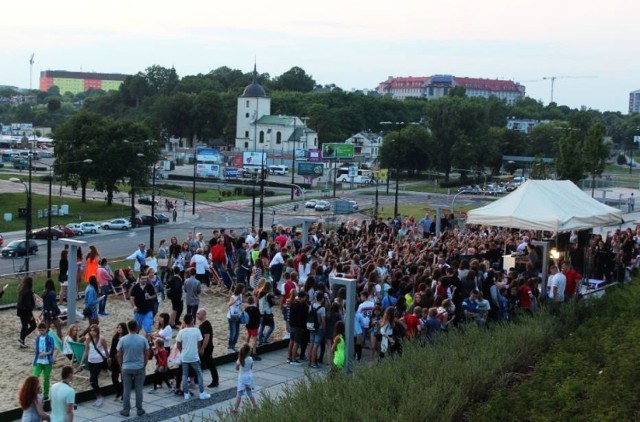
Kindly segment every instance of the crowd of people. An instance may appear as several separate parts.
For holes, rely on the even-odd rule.
[[[258,346],[269,343],[275,326],[285,327],[283,338],[289,340],[288,359],[289,364],[342,368],[348,359],[360,360],[368,346],[370,360],[400,353],[405,340],[429,344],[439,334],[466,323],[483,325],[510,320],[520,314],[534,313],[541,299],[562,303],[576,298],[582,275],[570,263],[587,261],[575,236],[571,236],[572,251],[549,268],[542,268],[540,253],[533,245],[537,233],[491,227],[456,227],[453,219],[442,219],[442,233],[436,234],[433,220],[427,216],[417,221],[413,217],[349,221],[330,231],[319,221],[304,236],[298,228],[273,226],[270,230],[251,231],[215,230],[207,241],[202,233],[188,233],[182,242],[175,236],[154,251],[142,244],[128,257],[134,268],[113,270],[93,245],[85,258],[78,252],[78,274],[68,274],[68,251],[61,252],[59,281],[64,289],[64,283],[85,281],[83,313],[89,324],[81,334],[78,325],[71,325],[63,338],[59,321],[60,314],[54,283],[49,279],[42,297],[44,306],[40,325],[34,318],[33,280],[26,276],[21,285],[17,312],[21,322],[19,347],[26,347],[25,338],[36,329],[34,375],[38,379],[44,373],[43,399],[48,401],[53,345],[49,328],[53,326],[70,361],[77,359],[69,345],[83,342],[85,353],[76,364],[87,362],[97,407],[103,402],[97,375],[108,367],[119,398],[123,398],[122,416],[129,416],[131,390],[135,391],[137,415],[144,414],[142,385],[149,359],[155,361],[152,395],[163,385],[188,400],[193,396],[188,387],[194,380],[200,400],[209,398],[203,379],[203,370],[211,371],[210,389],[218,386],[218,375],[213,360],[213,329],[200,302],[201,295],[212,289],[228,291],[225,310],[228,327],[227,352],[238,354],[238,380],[236,410],[245,393],[255,407],[251,367],[260,359]],[[100,329],[100,319],[108,316],[107,295],[121,288],[132,307],[132,320],[118,324],[110,346]],[[355,317],[355,356],[345,356],[346,290],[330,283],[333,277],[353,278],[358,293]],[[629,231],[602,240],[592,236],[588,248],[612,248],[626,266],[636,265],[634,255],[640,237]],[[503,270],[503,254],[518,253],[522,257],[516,267]],[[19,402],[26,412],[42,414],[39,400]],[[171,312],[160,314],[158,304],[167,298],[171,303]],[[540,273],[549,270],[550,276],[544,292]],[[169,366],[182,366],[173,380]],[[243,346],[235,348],[243,333]]]

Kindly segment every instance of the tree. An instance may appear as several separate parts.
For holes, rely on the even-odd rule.
[[[167,68],[157,65],[149,66],[145,71],[145,78],[151,92],[162,95],[165,95],[173,93],[179,82],[179,78],[174,67]]]
[[[531,163],[531,169],[529,174],[531,179],[536,180],[544,180],[548,178],[548,168],[545,162],[543,161],[541,156],[536,156]]]
[[[172,95],[163,95],[156,97],[150,110],[161,126],[154,129],[159,133],[165,131],[171,136],[182,138],[187,138],[191,141],[193,138],[194,132],[192,113],[195,96],[195,94],[190,94],[179,92]]]
[[[601,177],[605,166],[605,161],[609,155],[609,145],[605,144],[604,139],[606,129],[604,125],[597,123],[588,130],[584,143],[583,149],[583,160],[586,173],[591,176],[592,182],[592,197],[594,196],[595,190],[595,177]]]
[[[120,86],[119,89],[123,102],[130,106],[139,107],[143,99],[151,94],[152,92],[145,74],[139,72],[138,74],[127,77]]]
[[[288,91],[309,92],[313,90],[316,84],[315,80],[300,67],[294,66],[290,70],[275,78],[272,84],[273,89]]]
[[[582,152],[582,143],[578,131],[566,131],[559,141],[558,148],[558,153],[556,157],[556,170],[559,178],[571,180],[575,183],[584,178],[584,166]]]
[[[202,141],[209,141],[214,139],[223,133],[224,126],[226,119],[226,114],[222,100],[219,94],[213,91],[203,91],[196,96],[193,103],[192,117],[193,121],[193,130],[198,139]]]
[[[429,153],[432,147],[432,139],[430,134],[424,127],[417,125],[410,125],[397,131],[390,132],[384,137],[382,145],[379,150],[379,160],[382,167],[396,169],[396,171],[423,171],[430,167],[432,158]]]
[[[74,163],[64,165],[60,167],[55,167],[55,172],[61,175],[68,183],[78,177],[81,187],[81,201],[86,203],[86,189],[89,179],[100,171],[99,167],[109,165],[109,157],[100,156],[99,140],[105,139],[108,133],[105,121],[99,114],[82,111],[67,120],[56,132],[54,136],[54,155],[57,163]],[[96,164],[89,166],[85,165],[81,162],[87,158],[94,160]],[[113,159],[123,161],[117,154]]]

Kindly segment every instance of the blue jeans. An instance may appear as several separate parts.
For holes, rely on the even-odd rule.
[[[261,322],[258,333],[258,338],[259,342],[263,343],[267,341],[273,332],[275,328],[275,324],[274,324],[270,326],[264,324],[265,316],[263,315],[261,319]],[[271,321],[273,321],[273,316],[271,316]],[[265,331],[265,327],[266,329],[266,334]]]
[[[202,370],[200,360],[195,362],[182,362],[182,370],[183,392],[186,394],[189,390],[189,379],[188,374],[189,370],[189,366],[191,366],[196,374],[197,379],[200,393],[204,393],[204,386]]]
[[[105,297],[104,298],[104,299],[99,302],[98,307],[98,312],[101,314],[105,313],[105,311],[107,299],[109,292],[109,284],[100,287],[100,295]]]
[[[235,321],[228,319],[229,331],[229,337],[228,348],[235,348],[235,346],[238,340],[239,334],[240,321],[239,320]]]

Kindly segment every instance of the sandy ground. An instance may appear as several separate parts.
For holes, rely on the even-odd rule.
[[[17,391],[23,380],[30,374],[33,360],[33,345],[35,333],[29,335],[25,342],[30,345],[30,349],[19,349],[17,341],[20,329],[20,322],[15,309],[0,311],[0,337],[1,341],[0,366],[0,412],[17,407]],[[208,318],[214,328],[214,356],[226,355],[228,334],[226,298],[209,294],[201,296],[200,306],[206,308]],[[106,339],[109,346],[117,324],[132,319],[132,311],[128,302],[110,296],[106,308],[109,316],[100,318],[101,333]],[[61,368],[69,363],[68,358],[57,352],[54,367],[52,371],[51,384],[58,381]],[[281,339],[284,328],[284,323],[280,309],[274,309],[276,328],[271,337],[272,341]],[[76,377],[74,381],[74,388],[78,391],[89,390],[88,372],[84,372],[87,378]],[[100,385],[107,385],[111,384],[110,372],[103,371],[100,377]],[[171,304],[169,300],[165,300],[160,306],[159,312],[170,312]],[[237,348],[246,340],[246,329],[242,326]],[[147,373],[152,373],[155,366],[151,361],[147,367]],[[88,323],[80,320],[79,324],[81,331],[85,329]],[[205,371],[205,381],[209,382],[209,372]],[[61,332],[66,336],[66,329],[64,325]],[[78,311],[82,310],[82,301],[78,306]],[[37,311],[33,315],[37,317],[41,313]],[[178,331],[174,329],[174,339]]]

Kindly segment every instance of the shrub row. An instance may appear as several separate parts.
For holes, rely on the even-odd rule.
[[[508,420],[617,420],[638,420],[640,413],[640,392],[636,385],[640,375],[638,344],[640,340],[640,284],[631,284],[612,292],[608,290],[604,298],[593,305],[593,315],[573,333],[555,346],[534,370],[530,379],[511,390],[500,391],[486,402],[469,412],[468,419],[481,421]]]
[[[585,306],[568,305],[559,318],[543,309],[536,317],[524,317],[517,323],[497,324],[487,329],[470,325],[439,336],[431,347],[407,344],[402,357],[385,360],[373,366],[357,365],[354,375],[346,376],[341,373],[323,379],[311,377],[293,387],[286,387],[279,398],[267,398],[262,400],[258,411],[249,411],[240,414],[240,420],[264,421],[285,420],[299,413],[300,409],[313,420],[394,420],[413,421],[436,420],[460,420],[473,403],[487,400],[495,390],[511,385],[518,374],[525,372],[557,341],[585,317]],[[217,415],[224,418],[229,415]]]

